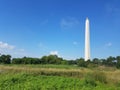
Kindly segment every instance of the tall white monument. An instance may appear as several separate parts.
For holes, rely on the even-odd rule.
[[[89,60],[90,58],[90,33],[89,20],[90,19],[86,18],[85,27],[85,61]]]

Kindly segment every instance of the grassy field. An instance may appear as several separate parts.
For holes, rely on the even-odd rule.
[[[0,90],[120,90],[120,70],[116,69],[117,68],[105,67],[99,67],[90,69],[77,67],[78,66],[62,65],[0,65]]]

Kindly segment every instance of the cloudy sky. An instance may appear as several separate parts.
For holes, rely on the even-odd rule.
[[[21,57],[25,56],[36,57],[40,57],[44,55],[55,54],[67,59],[74,59],[82,57],[84,57],[84,37],[85,21],[86,17],[88,17],[90,21],[91,44],[91,57],[105,58],[109,56],[115,56],[120,55],[120,0],[0,0],[0,53],[3,54],[9,54],[13,56],[14,57]]]

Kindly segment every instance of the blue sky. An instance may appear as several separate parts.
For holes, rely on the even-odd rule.
[[[55,54],[57,54],[62,57],[68,59],[74,59],[82,57],[84,57],[84,37],[85,21],[86,17],[88,17],[90,21],[91,45],[91,57],[94,58],[96,57],[101,58],[105,58],[109,56],[115,56],[120,55],[120,37],[119,39],[120,31],[120,0],[0,0],[0,52],[3,54],[10,54],[14,57],[21,57],[25,56],[36,57],[40,57],[44,55]]]

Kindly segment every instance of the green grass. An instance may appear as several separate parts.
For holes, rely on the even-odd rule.
[[[75,66],[55,65],[16,65],[0,65],[0,90],[120,90],[120,79],[119,74],[120,76],[120,70],[114,69],[114,72],[111,68],[109,71],[108,67],[104,69],[100,70],[100,68],[93,69],[81,68]]]
[[[120,87],[116,87],[112,85],[113,86],[106,85],[99,82],[95,81],[91,79],[91,80],[82,79],[82,80],[75,78],[64,77],[54,76],[45,76],[41,75],[37,76],[32,74],[22,73],[17,74],[19,73],[15,74],[6,74],[2,75],[1,73],[0,78],[1,78],[0,81],[0,90],[119,90],[120,88]]]

